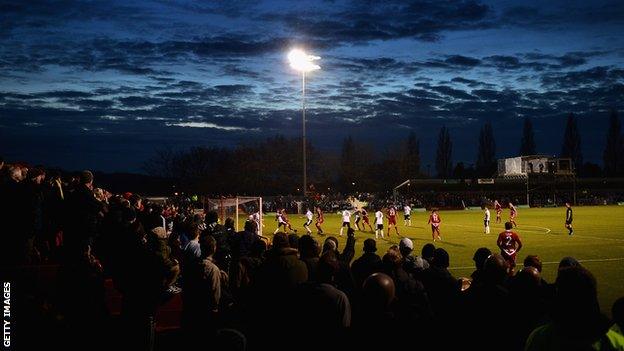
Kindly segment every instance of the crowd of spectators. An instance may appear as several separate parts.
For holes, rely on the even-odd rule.
[[[165,349],[154,334],[154,317],[160,305],[180,293],[183,303],[181,327],[170,348],[189,349],[198,347],[221,350],[392,349],[398,347],[483,350],[624,350],[622,298],[613,307],[613,321],[601,313],[593,274],[572,257],[562,259],[555,283],[546,282],[541,276],[541,262],[538,256],[528,256],[519,272],[509,276],[506,260],[483,247],[474,254],[475,270],[470,278],[456,278],[449,269],[451,258],[446,250],[427,243],[419,251],[408,237],[385,252],[378,252],[375,239],[365,239],[362,254],[355,251],[356,237],[350,228],[343,248],[334,236],[328,236],[321,242],[309,235],[277,233],[269,243],[256,235],[255,221],[245,222],[244,230],[236,233],[232,219],[220,224],[216,213],[195,214],[188,208],[150,203],[133,193],[114,195],[96,188],[92,172],[86,171],[68,180],[37,167],[29,168],[13,165],[0,170],[1,221],[4,225],[2,267],[14,281],[24,284],[24,268],[52,262],[61,266],[54,282],[59,294],[45,302],[36,297],[38,287],[30,285],[27,301],[29,312],[20,311],[32,335],[44,335],[24,342],[84,349]],[[110,278],[122,297],[122,315],[112,320],[105,304],[105,280]]]

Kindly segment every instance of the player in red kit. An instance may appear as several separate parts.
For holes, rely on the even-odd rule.
[[[398,228],[396,223],[397,211],[393,204],[388,210],[388,238],[390,235],[390,231],[393,226],[398,237],[399,235]]]
[[[514,227],[517,227],[517,223],[516,223],[515,219],[517,215],[517,210],[515,206],[510,202],[509,201],[510,217],[510,222],[512,223]]]
[[[316,214],[317,216],[316,220],[315,225],[318,231],[317,234],[321,235],[322,233],[323,235],[323,231],[321,227],[324,221],[323,213],[320,207],[317,207],[316,210]]]
[[[437,209],[433,209],[429,217],[428,224],[431,224],[432,233],[432,237],[434,242],[435,242],[437,238],[439,241],[442,241],[439,227],[440,227],[441,219],[438,213]]]
[[[505,222],[505,231],[500,233],[498,237],[497,244],[501,251],[501,254],[508,263],[508,274],[513,275],[514,270],[515,266],[516,256],[522,247],[522,243],[517,233],[512,231],[512,222]]]
[[[362,228],[362,229],[366,230],[365,229],[368,224],[368,228],[369,227],[371,232],[373,231],[372,227],[369,222],[368,214],[365,208],[362,208],[361,212],[363,225]]]
[[[502,221],[501,217],[502,211],[502,207],[498,201],[496,200],[495,199],[494,203],[496,215],[496,223],[500,223]]]
[[[284,230],[286,230],[286,227],[292,232],[296,233],[297,231],[297,230],[292,228],[291,224],[287,216],[285,208],[281,210],[281,215],[284,222]]]

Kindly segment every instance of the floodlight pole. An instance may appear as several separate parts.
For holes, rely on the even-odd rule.
[[[530,203],[529,186],[529,173],[527,173],[526,186],[526,197],[527,205],[530,209]]]
[[[302,188],[304,199],[306,195],[307,185],[307,178],[306,155],[306,129],[305,106],[305,70],[302,70],[302,136],[303,168],[303,188]]]

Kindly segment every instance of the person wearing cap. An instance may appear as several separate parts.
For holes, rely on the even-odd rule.
[[[375,239],[369,238],[364,241],[363,249],[364,253],[351,264],[351,269],[357,288],[361,289],[363,283],[366,278],[372,274],[381,271],[382,265],[381,257],[376,254],[377,249]]]
[[[417,256],[412,255],[413,249],[413,243],[411,239],[407,238],[402,238],[399,244],[399,250],[401,254],[403,261],[402,265],[404,270],[415,278],[419,278],[419,277],[423,270],[429,268],[429,263],[422,258]]]

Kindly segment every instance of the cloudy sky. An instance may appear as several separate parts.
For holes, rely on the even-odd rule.
[[[488,120],[494,124],[499,158],[517,154],[523,117],[533,118],[539,152],[557,154],[560,150],[565,115],[573,111],[579,117],[585,160],[600,163],[609,108],[624,109],[624,1],[442,1],[251,1],[0,1],[0,154],[9,159],[76,169],[87,168],[109,171],[140,171],[141,163],[161,148],[187,148],[194,145],[231,146],[243,141],[280,134],[295,136],[300,135],[300,76],[289,68],[285,57],[290,47],[302,47],[320,56],[322,69],[308,76],[308,132],[315,146],[336,151],[347,134],[386,151],[413,130],[420,139],[423,164],[432,163],[437,132],[442,125],[449,126],[454,144],[454,160],[471,163],[475,160],[478,129]]]

